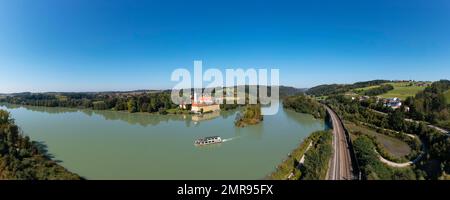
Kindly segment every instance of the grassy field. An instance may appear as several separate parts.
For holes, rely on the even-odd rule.
[[[448,90],[444,93],[445,95],[445,96],[447,104],[450,104],[450,90]]]
[[[352,133],[358,131],[364,134],[375,136],[378,142],[382,144],[385,149],[392,155],[398,158],[403,158],[411,152],[411,149],[408,144],[399,139],[382,134],[378,133],[373,130],[364,127],[358,126],[352,123],[345,123],[345,127]],[[351,134],[352,140],[353,142],[357,137],[357,136],[353,134]]]
[[[390,84],[395,87],[394,88],[393,90],[387,92],[387,93],[379,95],[381,97],[386,98],[390,98],[397,97],[403,100],[410,96],[414,96],[419,92],[425,89],[427,87],[425,86],[420,86],[412,85],[411,87],[410,83],[406,82],[394,82],[392,83],[387,83],[385,84]],[[355,89],[354,91],[361,94],[363,91],[374,88],[380,86],[370,86],[368,87]]]

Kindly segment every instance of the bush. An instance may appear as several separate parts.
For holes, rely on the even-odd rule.
[[[324,118],[326,115],[326,111],[324,107],[318,102],[315,100],[304,95],[296,95],[298,96],[293,96],[285,98],[283,101],[283,107],[286,108],[291,109],[297,112],[303,113],[307,113],[312,115],[316,118]]]
[[[318,138],[313,146],[305,155],[305,161],[303,166],[302,171],[304,175],[303,180],[320,180],[325,178],[328,168],[328,164],[332,154],[332,136],[330,131],[321,131],[316,133]]]
[[[380,161],[378,156],[375,150],[375,146],[370,138],[364,135],[357,138],[354,142],[354,148],[357,159],[364,179],[373,180],[415,180],[416,178],[415,174],[411,168],[399,169],[394,169],[387,166]]]

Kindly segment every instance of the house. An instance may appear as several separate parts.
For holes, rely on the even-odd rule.
[[[398,102],[389,102],[387,105],[387,106],[392,108],[395,109],[400,108],[402,104],[399,100]]]
[[[394,98],[387,98],[385,99],[385,103],[394,102],[400,101],[400,99],[396,97],[392,97]]]
[[[193,98],[191,112],[196,113],[205,113],[209,112],[220,111],[220,106],[212,97],[208,96],[201,96],[199,97],[197,93],[194,93],[194,97]]]
[[[365,101],[370,99],[370,97],[368,96],[360,96],[359,99],[359,101]]]
[[[426,82],[420,82],[415,85],[419,87],[425,87],[430,85]]]
[[[383,100],[384,104],[384,106],[390,107],[394,109],[400,108],[402,105],[402,103],[399,98],[395,97],[393,98],[387,98]]]

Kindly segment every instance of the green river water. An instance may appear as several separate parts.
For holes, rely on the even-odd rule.
[[[26,135],[30,136],[32,140],[44,143],[48,148],[48,152],[66,168],[88,179],[262,179],[273,170],[287,155],[294,148],[313,131],[325,129],[324,121],[315,119],[310,115],[302,114],[280,108],[278,114],[264,117],[264,121],[260,124],[241,128],[234,127],[234,121],[237,111],[224,111],[207,115],[202,117],[187,115],[164,115],[141,113],[130,114],[125,112],[84,110],[77,109],[22,106],[3,104],[0,109],[7,109]],[[203,147],[197,147],[193,145],[194,140],[200,137],[216,135],[228,140],[224,143]]]

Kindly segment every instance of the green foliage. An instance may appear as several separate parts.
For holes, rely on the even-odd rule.
[[[447,104],[450,104],[450,90],[446,90],[448,91],[444,92],[444,96],[446,100]]]
[[[325,109],[322,105],[315,100],[305,95],[299,95],[295,96],[292,96],[288,97],[283,100],[283,107],[285,108],[292,109],[297,112],[304,113],[312,114],[315,118],[324,118],[326,114],[326,110]]]
[[[263,120],[263,116],[261,112],[261,105],[259,104],[249,104],[245,106],[244,110],[240,113],[235,121],[235,125],[238,127],[243,127],[247,125],[252,125],[257,124]]]
[[[132,98],[128,100],[127,105],[128,111],[131,113],[137,112],[138,108],[137,107],[137,103],[135,99],[133,98]]]
[[[345,127],[356,137],[364,134],[370,137],[373,141],[376,147],[378,152],[385,158],[392,161],[397,162],[405,162],[408,160],[414,159],[418,156],[421,151],[421,143],[419,139],[411,137],[404,133],[386,129],[380,128],[370,124],[357,124],[346,122]],[[404,147],[407,146],[409,150]],[[406,154],[408,150],[410,153]]]
[[[9,114],[10,113],[4,110],[0,110],[0,124],[1,124],[9,123],[10,121]]]
[[[379,85],[383,83],[390,82],[386,80],[373,80],[371,81],[359,82],[352,84],[337,84],[325,85],[321,85],[311,88],[306,91],[307,94],[317,96],[326,96],[331,95],[342,94],[356,88],[361,88],[375,85]]]
[[[369,89],[364,91],[364,94],[370,96],[374,96],[386,93],[387,92],[394,89],[394,87],[390,84],[384,84],[386,85],[381,85],[381,86]]]
[[[375,150],[375,146],[370,138],[365,135],[359,137],[355,140],[353,144],[355,152],[363,177],[364,178],[370,180],[415,180],[416,176],[414,172],[409,168],[403,169],[394,169],[387,166],[381,163]]]
[[[433,124],[436,124],[445,128],[450,129],[450,119],[449,106],[446,97],[446,93],[450,88],[450,80],[442,80],[433,83],[423,91],[418,93],[415,97],[411,97],[405,100],[405,104],[410,107],[410,111],[407,113],[409,117],[418,120],[425,120]]]
[[[401,131],[405,129],[405,125],[404,116],[403,112],[400,110],[398,109],[388,114],[388,119],[387,117],[388,123],[390,128],[397,131]]]
[[[328,168],[328,164],[332,154],[332,136],[330,131],[321,131],[316,133],[318,136],[318,140],[310,150],[306,152],[304,165],[302,167],[302,174],[304,174],[303,179],[306,180],[320,180],[325,178]]]
[[[165,110],[178,107],[174,104],[173,104],[170,96],[170,92],[164,91],[165,92],[147,93],[126,94],[116,93],[46,93],[38,94],[24,93],[16,94],[12,97],[8,97],[2,100],[10,103],[15,104],[36,106],[57,107],[88,108],[96,110],[110,110],[134,112],[164,113]]]
[[[390,153],[388,152],[386,148],[384,148],[382,144],[379,142],[378,141],[376,137],[371,135],[364,135],[367,137],[371,139],[375,147],[377,152],[384,158],[391,161],[396,162],[404,162],[408,161],[404,159],[400,159],[396,157],[395,157]],[[363,133],[359,134],[362,135],[362,134]],[[357,132],[356,134],[358,134]]]
[[[401,99],[404,100],[409,97],[413,97],[418,93],[424,90],[425,89],[427,84],[422,85],[418,85],[418,83],[414,83],[396,82],[391,84],[394,86],[394,89],[389,91],[386,93],[380,95],[381,97],[386,98],[391,98],[396,97]]]
[[[239,107],[239,104],[233,103],[235,104],[227,104],[223,103],[225,104],[220,104],[220,109],[223,110],[231,110],[235,109]]]
[[[424,144],[428,149],[429,153],[424,158],[429,161],[435,160],[443,165],[443,168],[448,168],[449,159],[450,151],[450,142],[447,135],[427,126],[423,123],[410,122],[406,121],[400,110],[397,110],[387,115],[380,114],[370,110],[363,106],[357,101],[353,101],[341,95],[336,96],[332,96],[328,98],[326,103],[341,116],[346,120],[357,123],[361,122],[385,129],[392,129],[401,132],[414,134],[420,137]],[[442,172],[437,171],[427,171],[419,165],[416,169],[421,174],[426,173],[425,178],[430,178],[437,177],[431,174]],[[393,177],[381,175],[384,174],[382,168],[377,177],[378,178],[383,177],[387,179]]]
[[[103,101],[95,101],[97,102],[93,102],[93,109],[96,110],[104,110],[108,109],[108,108],[105,102]]]
[[[322,147],[329,144],[331,145],[331,134],[327,131],[318,131],[312,133],[296,148],[290,153],[288,157],[282,163],[278,165],[275,171],[269,175],[269,178],[273,180],[286,180],[290,173],[293,173],[293,177],[290,178],[293,180],[297,180],[302,178],[307,172],[311,174],[307,176],[312,178],[314,169],[311,168],[315,165],[322,167],[320,163],[322,159],[327,160],[324,150],[329,147]],[[306,172],[304,167],[299,167],[299,162],[301,158],[305,153],[310,143],[313,145],[308,151],[308,152],[314,149],[316,155],[320,151],[319,157],[320,157],[319,161],[315,158],[310,158],[315,160],[308,161],[308,167]],[[323,168],[320,168],[318,171],[322,172]],[[327,168],[325,165],[325,174]],[[313,154],[308,156],[314,156]],[[304,162],[306,163],[307,158]]]

